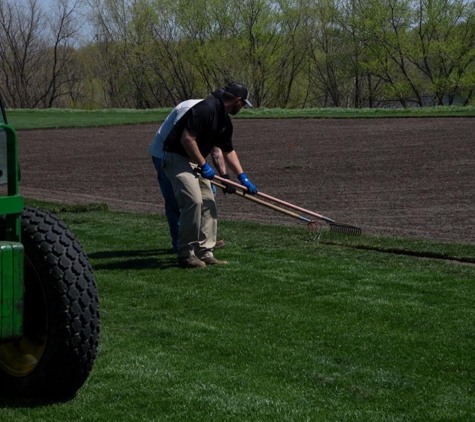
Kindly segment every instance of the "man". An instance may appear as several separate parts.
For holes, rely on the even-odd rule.
[[[161,192],[164,199],[165,207],[165,212],[169,227],[170,234],[172,239],[172,245],[174,253],[177,253],[177,244],[179,229],[179,222],[180,212],[179,207],[174,195],[172,186],[162,168],[163,150],[164,141],[177,121],[193,106],[203,100],[201,99],[191,99],[178,104],[167,117],[158,130],[149,148],[149,152],[152,157],[152,160],[157,172],[157,177]],[[220,174],[224,177],[230,177],[227,173],[222,152],[216,147],[213,151],[213,162]],[[218,240],[214,248],[218,249],[225,246],[224,240]],[[236,193],[230,185],[224,193]],[[217,90],[210,95],[219,96],[222,94],[222,90]]]
[[[241,83],[232,83],[226,86],[220,98],[211,96],[193,106],[185,114],[173,127],[164,143],[163,168],[173,187],[174,194],[180,209],[180,223],[177,247],[178,265],[183,268],[195,268],[210,265],[226,265],[226,261],[216,260],[212,251],[216,242],[217,216],[216,206],[210,182],[214,177],[215,173],[205,159],[215,147],[220,148],[227,164],[250,194],[257,194],[257,189],[249,180],[244,172],[232,143],[233,128],[229,114],[235,115],[245,106],[253,107],[248,99],[248,89]]]
[[[189,108],[201,101],[201,99],[192,99],[178,104],[167,117],[160,127],[155,136],[152,143],[149,148],[149,153],[151,154],[153,163],[156,169],[158,181],[165,204],[165,212],[169,227],[170,233],[172,240],[173,253],[177,253],[177,245],[179,226],[179,221],[180,211],[170,182],[166,176],[162,168],[163,150],[163,144],[165,139],[168,135],[176,122],[182,117]]]

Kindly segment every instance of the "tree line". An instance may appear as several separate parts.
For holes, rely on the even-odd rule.
[[[475,83],[475,2],[463,0],[80,0],[52,0],[46,5],[39,0],[0,0],[0,90],[8,108],[145,108],[170,107],[185,99],[200,98],[231,80],[241,80],[249,87],[252,101],[256,107],[302,108],[315,107],[354,107],[421,106],[460,103],[466,105],[473,102]]]

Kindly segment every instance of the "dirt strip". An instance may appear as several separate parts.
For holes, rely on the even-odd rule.
[[[475,118],[396,118],[392,119],[234,119],[234,144],[246,173],[260,191],[344,223],[360,226],[364,232],[393,236],[475,244]],[[144,125],[73,129],[19,131],[19,148],[22,173],[21,192],[25,197],[70,203],[106,202],[112,210],[163,214],[164,210],[152,163],[147,149],[159,125]],[[302,222],[236,196],[223,195],[219,190],[217,199],[220,219],[245,220],[267,223],[301,225],[306,229]]]

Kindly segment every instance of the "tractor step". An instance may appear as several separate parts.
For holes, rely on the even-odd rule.
[[[24,249],[22,243],[0,241],[0,340],[20,337],[22,333],[23,311],[23,273]]]

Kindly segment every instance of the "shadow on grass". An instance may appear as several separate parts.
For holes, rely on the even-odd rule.
[[[101,251],[89,254],[88,257],[92,262],[93,270],[129,270],[152,269],[159,269],[164,270],[172,267],[176,267],[176,258],[171,249],[153,249],[151,250],[132,250],[110,251]]]
[[[67,398],[56,399],[46,398],[30,398],[18,396],[17,395],[4,393],[0,395],[0,409],[11,408],[37,408],[51,406],[60,403],[66,403],[75,398],[75,395],[71,397]]]

